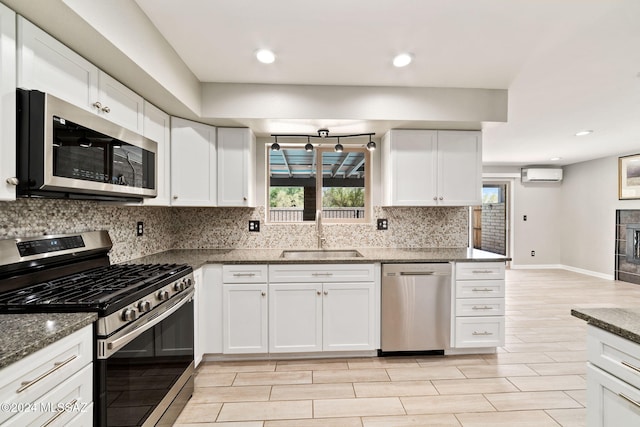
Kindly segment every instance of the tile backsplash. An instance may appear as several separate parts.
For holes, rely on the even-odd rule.
[[[14,202],[0,202],[0,239],[45,234],[67,233],[103,229],[109,230],[114,245],[110,255],[112,262],[121,262],[173,248],[282,248],[308,249],[317,247],[315,223],[295,224],[265,224],[265,207],[251,208],[180,208],[133,206],[125,206],[87,201],[20,199]],[[468,242],[468,209],[463,207],[402,208],[375,207],[371,224],[323,224],[323,235],[326,239],[325,248],[366,247],[409,247],[413,248],[466,247]],[[390,229],[382,231],[376,229],[375,218],[388,218]],[[248,232],[248,222],[251,218],[261,220],[260,232]],[[136,237],[136,224],[139,220],[144,222],[144,236]]]

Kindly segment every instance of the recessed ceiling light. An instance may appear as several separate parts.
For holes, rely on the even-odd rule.
[[[403,53],[396,55],[393,59],[393,65],[396,67],[404,67],[408,65],[412,62],[412,55],[408,53]]]
[[[269,64],[274,62],[275,60],[275,55],[271,50],[265,49],[260,49],[256,51],[256,58],[262,63]]]
[[[561,157],[553,157],[548,160],[552,161],[558,161],[562,159]]]
[[[592,131],[594,130],[584,130],[576,133],[575,136],[583,136],[588,135],[594,132]]]

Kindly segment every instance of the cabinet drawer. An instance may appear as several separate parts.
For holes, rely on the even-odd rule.
[[[333,282],[374,282],[374,266],[371,264],[303,264],[299,265],[269,265],[269,283],[320,282],[324,283]]]
[[[474,262],[472,263],[456,263],[455,268],[455,276],[456,280],[475,280],[498,279],[504,279],[505,275],[505,266],[504,262]]]
[[[455,347],[460,348],[487,347],[498,347],[504,345],[504,328],[505,322],[503,317],[494,316],[496,317],[457,317],[455,331]]]
[[[40,397],[88,364],[92,362],[93,353],[92,349],[93,337],[92,325],[88,325],[82,329],[50,345],[1,370],[0,371],[0,402],[11,404],[23,404],[37,401]],[[9,418],[15,413],[0,411],[0,424]]]
[[[223,265],[223,283],[267,283],[267,265]]]
[[[505,312],[505,302],[504,298],[465,298],[456,300],[456,316],[503,316]]]
[[[19,411],[3,425],[20,427],[29,425],[56,426],[82,425],[89,426],[93,423],[93,407],[92,403],[93,383],[93,365],[89,364],[53,389],[38,399],[30,402],[29,410]],[[78,424],[82,419],[86,422]]]
[[[592,325],[588,325],[587,348],[588,360],[595,365],[639,389],[640,389],[640,345],[608,332]]]
[[[636,426],[640,425],[640,390],[613,376],[592,364],[588,362],[587,367],[587,427],[603,427]]]
[[[505,280],[484,280],[482,281],[456,281],[456,298],[503,298],[505,294]]]

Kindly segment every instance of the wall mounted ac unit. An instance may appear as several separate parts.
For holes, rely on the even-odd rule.
[[[563,170],[560,168],[521,168],[521,180],[523,183],[530,182],[558,182],[562,181],[563,175]]]

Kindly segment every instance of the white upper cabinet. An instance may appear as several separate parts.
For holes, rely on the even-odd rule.
[[[4,201],[15,200],[16,194],[16,186],[11,182],[16,176],[16,64],[15,39],[16,35],[15,20],[15,13],[0,3],[0,200]]]
[[[481,146],[481,133],[476,131],[396,130],[392,130],[383,137],[382,148],[383,202],[387,206],[464,206],[481,204],[481,179],[482,169]]]
[[[216,206],[217,195],[216,176],[216,131],[215,127],[179,118],[171,117],[171,206]]]
[[[171,152],[170,131],[170,116],[151,104],[145,101],[144,104],[144,117],[143,134],[145,137],[157,142],[158,148],[156,160],[157,168],[157,196],[154,198],[147,198],[143,199],[143,205],[166,206],[170,206],[170,156]]]
[[[17,21],[18,70],[17,83],[18,87],[29,89],[36,89],[55,96],[94,113],[137,133],[143,133],[143,99],[132,91],[103,72],[91,63],[24,18],[19,17]]]
[[[255,137],[250,128],[217,128],[217,154],[218,192],[217,196],[218,206],[247,207],[255,207]]]

